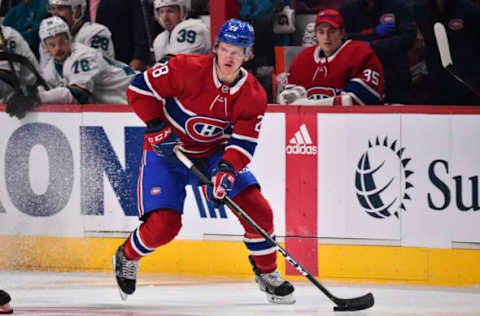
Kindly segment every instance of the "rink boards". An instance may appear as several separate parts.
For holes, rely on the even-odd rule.
[[[250,167],[260,181],[264,193],[274,210],[276,234],[287,250],[311,272],[321,278],[423,284],[461,285],[480,284],[480,211],[478,176],[480,172],[480,149],[476,144],[480,135],[480,110],[470,107],[346,107],[342,108],[270,106],[264,122],[254,161]],[[4,175],[0,184],[0,252],[0,269],[110,270],[110,257],[117,246],[139,223],[136,216],[136,181],[143,137],[141,121],[125,106],[45,106],[20,121],[1,114],[2,133],[0,137],[0,173]],[[246,251],[241,241],[242,230],[235,217],[226,209],[215,209],[204,200],[197,188],[189,187],[182,230],[174,242],[160,249],[141,262],[141,272],[151,272],[220,275],[250,275]],[[279,256],[279,266],[291,276],[297,273]]]

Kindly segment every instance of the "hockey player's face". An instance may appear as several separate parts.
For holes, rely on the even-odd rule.
[[[162,7],[158,9],[158,11],[160,18],[163,23],[163,27],[168,31],[172,31],[175,26],[181,22],[180,12],[180,8],[177,6],[165,6],[167,7]]]
[[[50,12],[52,16],[56,16],[61,17],[69,26],[70,28],[73,23],[73,17],[72,10],[71,6],[59,5],[49,5],[49,12]]]
[[[63,63],[70,53],[70,41],[68,37],[65,33],[62,33],[45,39],[45,44],[48,51],[51,56],[59,63]]]
[[[235,76],[239,70],[241,66],[246,59],[245,53],[245,49],[240,46],[219,42],[216,50],[217,56],[217,62],[218,66],[219,76]]]
[[[321,23],[317,25],[315,33],[318,44],[325,54],[325,55],[329,56],[332,54],[342,45],[344,36],[345,36],[345,32],[343,28],[336,28],[328,23]]]

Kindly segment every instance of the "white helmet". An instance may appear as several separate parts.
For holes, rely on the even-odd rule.
[[[40,26],[39,31],[39,35],[42,42],[47,38],[63,33],[67,33],[68,38],[71,39],[71,34],[68,26],[66,22],[62,18],[54,16],[42,20]]]
[[[65,6],[70,6],[72,10],[74,25],[81,23],[86,11],[87,4],[86,0],[49,0],[48,2],[49,10],[50,14],[52,11],[51,7],[52,5]],[[77,19],[74,14],[75,10],[78,6],[81,6],[81,13],[80,15]]]
[[[165,28],[162,21],[161,20],[157,9],[168,6],[179,6],[180,12],[180,19],[183,20],[187,17],[188,12],[190,8],[189,4],[189,0],[155,0],[154,3],[154,14],[157,21]]]

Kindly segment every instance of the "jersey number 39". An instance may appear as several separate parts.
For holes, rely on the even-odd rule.
[[[187,30],[183,29],[179,31],[179,37],[177,37],[177,41],[180,43],[185,42],[192,44],[195,42],[196,36],[196,32],[192,30]]]

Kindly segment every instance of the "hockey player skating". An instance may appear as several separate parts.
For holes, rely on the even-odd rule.
[[[274,237],[273,216],[272,209],[261,193],[256,179],[247,167],[253,156],[267,104],[266,93],[255,78],[240,66],[249,58],[254,40],[253,27],[247,22],[231,19],[222,26],[217,37],[214,56],[179,55],[148,70],[134,79],[127,92],[129,102],[137,114],[147,124],[139,183],[139,217],[143,222],[118,249],[113,258],[115,275],[123,299],[135,291],[139,260],[161,246],[173,240],[180,230],[187,184],[201,185],[201,181],[174,156],[173,147],[180,143],[184,153],[202,167],[203,171],[212,177],[213,185],[201,187],[205,196],[215,203],[221,203],[227,195],[234,201],[270,235]],[[290,304],[295,302],[293,285],[283,279],[276,266],[276,249],[253,228],[240,219],[245,232],[244,239],[260,290],[266,292],[268,301],[273,303]]]
[[[11,297],[10,296],[6,291],[2,290],[0,290],[0,314],[11,314],[13,313],[13,309],[10,306],[9,302],[11,301]]]
[[[159,61],[167,55],[187,54],[202,55],[210,55],[210,32],[208,27],[200,19],[186,18],[188,14],[187,0],[154,0],[154,14],[157,21],[165,30],[156,37],[153,43],[153,47],[156,61]]]
[[[66,22],[69,27],[72,37],[72,41],[80,43],[93,48],[99,51],[105,55],[113,59],[115,59],[113,42],[112,42],[110,30],[104,25],[94,22],[84,21],[85,12],[87,8],[87,0],[49,0],[48,5],[49,13],[53,16],[59,16]],[[42,41],[40,46],[39,44],[40,63],[43,69],[51,58],[51,57]]]
[[[92,48],[76,42],[72,43],[72,38],[67,24],[59,17],[54,16],[43,20],[40,26],[40,38],[52,57],[43,70],[43,76],[52,90],[38,92],[43,103],[68,104],[72,103],[127,104],[125,91],[136,74],[127,65],[107,57]]]
[[[366,42],[346,39],[342,16],[336,10],[323,10],[317,14],[315,24],[315,34],[318,45],[306,48],[296,56],[289,67],[288,84],[278,97],[278,102],[282,104],[317,105],[377,105],[383,103],[383,95],[384,75],[382,66],[375,53]]]

